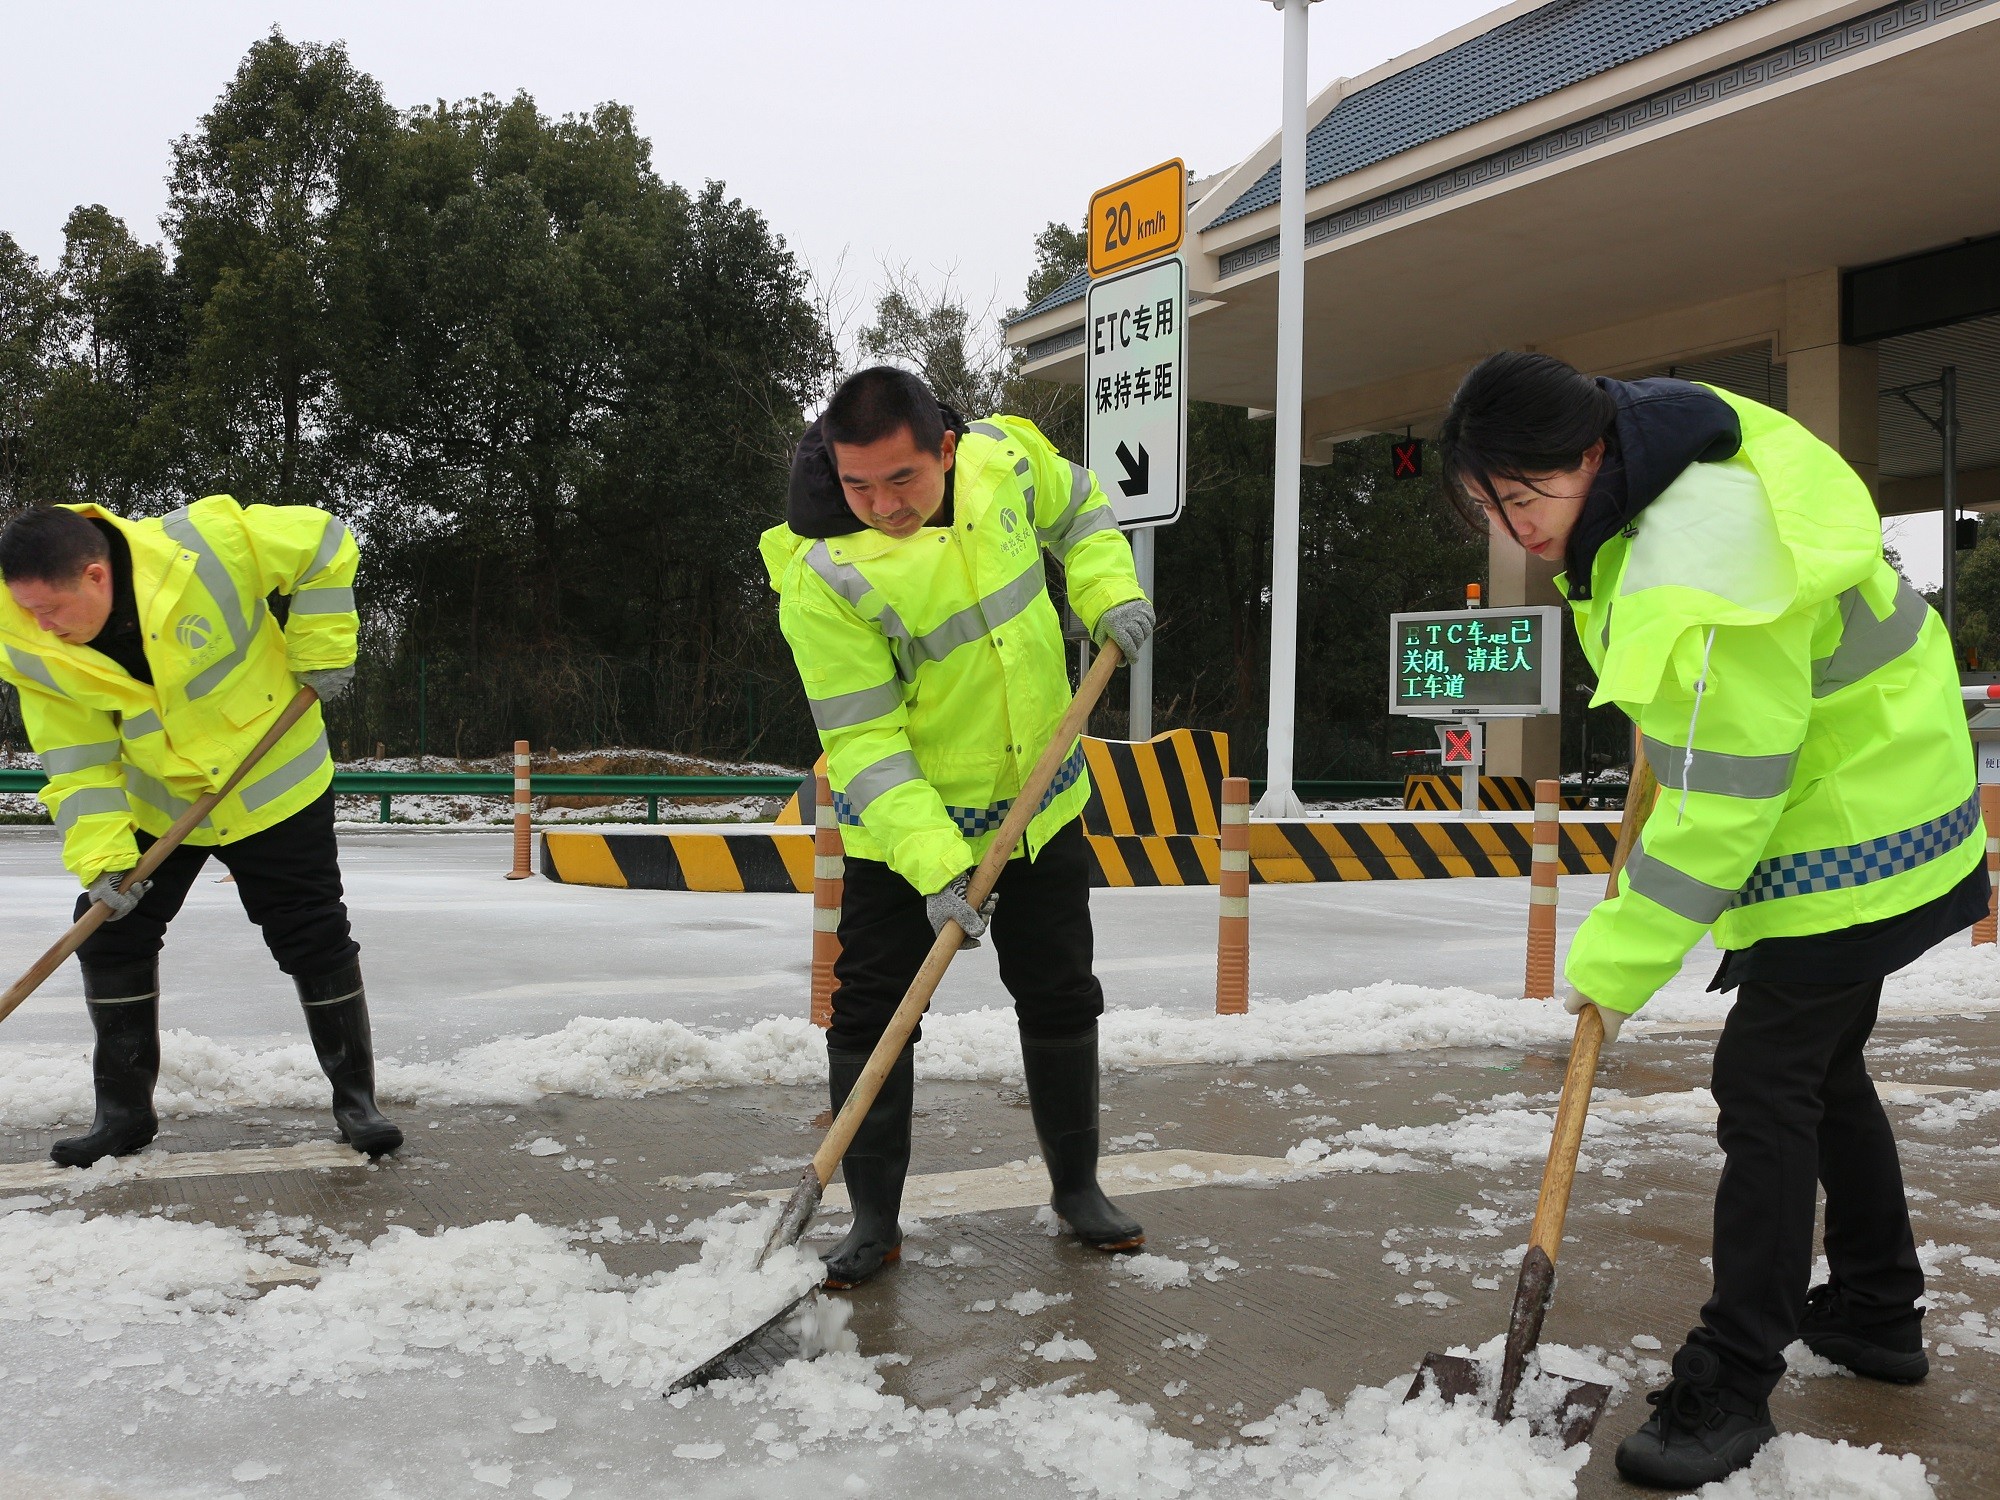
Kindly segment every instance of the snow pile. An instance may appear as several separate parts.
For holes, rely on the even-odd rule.
[[[255,1294],[251,1283],[287,1269],[282,1258],[254,1249],[240,1232],[209,1225],[184,1224],[162,1217],[87,1217],[79,1210],[48,1213],[15,1212],[0,1216],[0,1322],[50,1320],[83,1328],[87,1343],[115,1337],[123,1325],[191,1323],[204,1316],[230,1312]]]
[[[242,1231],[148,1217],[10,1214],[0,1219],[0,1321],[53,1320],[83,1326],[86,1339],[116,1337],[121,1324],[204,1321],[214,1338],[213,1386],[299,1390],[395,1371],[441,1369],[448,1377],[461,1360],[547,1362],[610,1384],[655,1392],[816,1284],[824,1271],[816,1258],[795,1248],[782,1249],[760,1270],[749,1269],[777,1211],[740,1205],[690,1227],[683,1237],[701,1243],[698,1261],[641,1278],[615,1277],[597,1256],[572,1249],[570,1235],[521,1217],[423,1235],[399,1227],[323,1268],[315,1286],[281,1285],[254,1302],[251,1283],[287,1269],[285,1261],[251,1247]],[[817,1345],[839,1341],[844,1319],[808,1334]]]
[[[1294,1178],[1338,1172],[1393,1172],[1430,1170],[1424,1158],[1446,1158],[1454,1167],[1489,1170],[1544,1163],[1547,1155],[1556,1096],[1498,1095],[1450,1120],[1434,1124],[1386,1127],[1368,1122],[1331,1139],[1309,1137],[1285,1153]],[[1579,1154],[1579,1170],[1619,1175],[1626,1153],[1667,1150],[1699,1156],[1711,1153],[1715,1107],[1708,1089],[1698,1089],[1627,1098],[1611,1090],[1602,1091],[1585,1123],[1584,1140],[1597,1150]]]
[[[580,1016],[553,1034],[500,1038],[436,1063],[378,1059],[378,1093],[395,1104],[518,1105],[548,1094],[630,1098],[663,1091],[741,1085],[817,1085],[824,1077],[824,1035],[801,1016],[772,1016],[732,1032],[692,1027],[674,1021]],[[1246,1016],[1214,1016],[1143,1007],[1110,1011],[1100,1026],[1104,1064],[1122,1068],[1194,1063],[1221,1065],[1441,1049],[1565,1045],[1574,1029],[1570,1016],[1549,1003],[1466,990],[1384,982],[1290,1001],[1261,1002]],[[305,1042],[270,1048],[240,1048],[178,1029],[163,1035],[163,1067],[156,1101],[164,1114],[203,1115],[243,1105],[319,1110],[325,1106],[325,1082]],[[0,1088],[0,1126],[35,1130],[91,1117],[86,1048],[7,1048],[7,1076]],[[996,1080],[1021,1076],[1017,1021],[1011,1006],[927,1017],[916,1065],[925,1079]],[[1939,949],[1888,981],[1883,1013],[2000,1006],[2000,959],[1987,949]],[[1699,994],[1689,981],[1679,981],[1640,1013],[1636,1038],[1652,1023],[1720,1020],[1729,998]],[[1988,1093],[1937,1106],[1916,1122],[1921,1129],[1941,1129],[2000,1107],[2000,1094]],[[1514,1157],[1508,1122],[1493,1120],[1486,1145],[1465,1141],[1466,1163]],[[1353,1168],[1396,1171],[1375,1142],[1351,1141]]]
[[[756,1382],[728,1382],[713,1389],[715,1399],[791,1414],[793,1431],[759,1427],[769,1457],[795,1461],[802,1448],[896,1444],[922,1451],[962,1452],[976,1442],[1009,1449],[1032,1476],[1060,1478],[1073,1492],[1116,1500],[1153,1500],[1190,1495],[1263,1493],[1324,1500],[1574,1500],[1576,1475],[1590,1455],[1587,1446],[1564,1450],[1555,1439],[1533,1436],[1524,1420],[1501,1428],[1469,1401],[1447,1408],[1433,1392],[1406,1404],[1407,1380],[1354,1390],[1337,1408],[1318,1390],[1305,1390],[1263,1420],[1243,1426],[1238,1444],[1204,1449],[1154,1428],[1151,1407],[1123,1402],[1111,1393],[1071,1394],[1063,1381],[958,1411],[920,1409],[884,1392],[880,1376],[863,1360],[838,1356],[812,1364],[793,1363]]]
[[[1862,1448],[1795,1433],[1782,1433],[1758,1452],[1751,1465],[1723,1481],[1709,1484],[1697,1492],[1701,1500],[1843,1500],[1935,1500],[1935,1493],[1920,1458],[1912,1454],[1887,1455],[1878,1444]]]
[[[637,1097],[660,1091],[738,1085],[812,1085],[824,1080],[824,1036],[805,1016],[771,1017],[731,1032],[697,1029],[673,1021],[581,1016],[551,1035],[497,1039],[433,1064],[377,1059],[378,1095],[391,1103],[515,1105],[552,1093],[600,1097]],[[1112,1012],[1102,1021],[1101,1052],[1110,1067],[1136,1067],[1178,1062],[1235,1063],[1341,1054],[1375,1054],[1454,1046],[1520,1045],[1564,1039],[1571,1025],[1567,1016],[1542,1002],[1500,999],[1470,991],[1385,983],[1264,1006],[1249,1016],[1186,1015],[1153,1006]],[[163,1114],[209,1114],[254,1101],[260,1107],[323,1109],[326,1085],[308,1044],[243,1049],[178,1029],[165,1032],[157,1104]],[[969,1081],[1020,1076],[1017,1020],[1010,1006],[928,1018],[916,1055],[920,1076]],[[0,1125],[33,1130],[91,1116],[88,1053],[80,1048],[13,1050],[0,1106]]]

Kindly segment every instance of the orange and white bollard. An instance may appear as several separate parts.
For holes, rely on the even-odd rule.
[[[1986,833],[1987,869],[1995,885],[1995,893],[1989,897],[1988,914],[1974,925],[1972,942],[1976,945],[1992,945],[2000,935],[2000,785],[1982,785],[1980,789],[1981,812]]]
[[[515,742],[514,761],[513,817],[514,821],[513,867],[505,877],[511,880],[529,878],[532,874],[531,862],[532,840],[530,820],[531,808],[531,749],[528,740]]]
[[[1536,801],[1532,831],[1532,860],[1524,995],[1528,998],[1547,999],[1555,996],[1555,958],[1557,939],[1558,876],[1560,871],[1560,782],[1543,778],[1535,783]]]
[[[1215,1012],[1226,1015],[1247,1014],[1249,994],[1249,855],[1250,784],[1247,778],[1230,777],[1223,780],[1219,845],[1220,908]]]
[[[812,1023],[825,1029],[832,1024],[832,997],[838,983],[833,971],[842,949],[838,935],[844,888],[844,849],[833,806],[825,756],[815,765],[814,802],[815,833],[814,842],[813,931],[811,974],[810,1016]]]

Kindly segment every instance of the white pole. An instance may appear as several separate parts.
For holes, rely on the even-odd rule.
[[[1302,403],[1304,209],[1307,131],[1307,0],[1282,0],[1284,39],[1277,351],[1277,390],[1267,788],[1255,812],[1263,818],[1299,818],[1304,810],[1293,789],[1297,651]]]
[[[1128,739],[1135,741],[1149,740],[1152,735],[1153,677],[1154,641],[1150,637],[1140,650],[1138,659],[1129,664],[1129,694]],[[1129,536],[1138,580],[1148,599],[1154,599],[1154,568],[1155,528],[1141,527],[1130,532]]]

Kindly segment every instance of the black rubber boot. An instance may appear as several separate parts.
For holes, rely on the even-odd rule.
[[[403,1132],[380,1113],[375,1101],[371,1035],[360,967],[357,960],[331,975],[295,979],[310,1037],[321,1065],[332,1086],[332,1109],[340,1134],[357,1150],[374,1157],[394,1152],[403,1144]]]
[[[1670,1384],[1646,1398],[1655,1409],[1653,1415],[1616,1449],[1616,1469],[1627,1481],[1656,1488],[1692,1491],[1748,1465],[1762,1446],[1776,1435],[1766,1400],[1752,1398],[1723,1383],[1721,1362],[1709,1348],[1686,1344],[1674,1357]]]
[[[1836,1284],[1824,1284],[1810,1290],[1799,1330],[1801,1339],[1815,1353],[1861,1376],[1890,1383],[1913,1384],[1924,1380],[1929,1370],[1922,1337],[1923,1310],[1918,1308],[1884,1319],[1864,1319]]]
[[[841,1168],[855,1218],[848,1234],[825,1257],[827,1289],[845,1290],[865,1282],[883,1267],[900,1261],[900,1204],[910,1156],[914,1081],[913,1049],[907,1047],[887,1076],[843,1159]],[[830,1099],[837,1115],[869,1061],[870,1053],[828,1050]]]
[[[122,1157],[139,1151],[156,1139],[158,1123],[152,1100],[160,1064],[157,959],[107,968],[85,966],[83,974],[87,1007],[96,1035],[93,1062],[95,1112],[89,1133],[55,1142],[49,1155],[57,1165],[86,1168],[106,1156]]]
[[[1084,1243],[1108,1252],[1134,1249],[1144,1244],[1143,1228],[1117,1208],[1101,1189],[1096,1177],[1100,1143],[1098,1041],[1096,1026],[1080,1036],[1053,1040],[1021,1037],[1023,1064],[1032,1115],[1052,1183],[1051,1207]]]

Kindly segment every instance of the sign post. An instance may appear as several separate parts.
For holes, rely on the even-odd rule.
[[[1561,608],[1543,606],[1514,609],[1467,609],[1444,612],[1391,615],[1390,713],[1439,721],[1444,764],[1462,767],[1461,815],[1479,817],[1479,773],[1483,750],[1483,722],[1490,719],[1537,716],[1559,712],[1561,631]]]
[[[1177,521],[1184,505],[1186,454],[1185,337],[1187,301],[1185,264],[1178,254],[1186,228],[1186,173],[1178,158],[1099,191],[1091,200],[1088,241],[1091,282],[1086,301],[1086,464],[1096,475],[1130,541],[1141,586],[1153,597],[1154,540],[1149,529]],[[1137,740],[1151,737],[1152,643],[1148,642],[1131,666],[1129,736]]]

